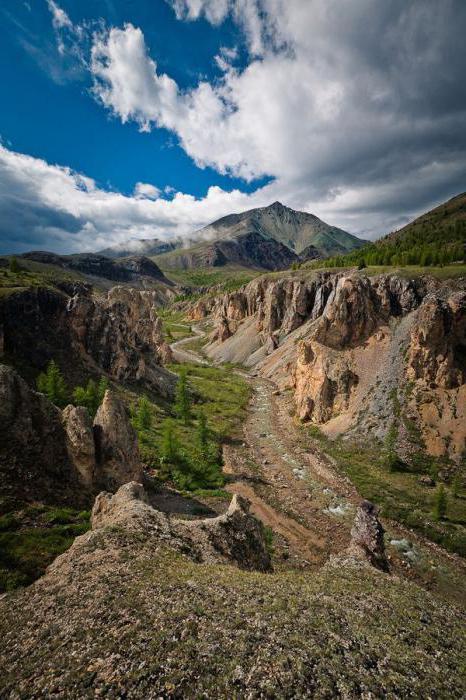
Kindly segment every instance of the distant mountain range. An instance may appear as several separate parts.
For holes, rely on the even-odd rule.
[[[108,247],[97,252],[97,254],[110,258],[124,258],[136,255],[150,257],[169,252],[181,246],[183,242],[179,237],[170,241],[163,241],[154,237],[153,239],[133,239]]]

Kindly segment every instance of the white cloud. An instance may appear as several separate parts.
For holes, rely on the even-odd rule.
[[[52,22],[55,29],[72,28],[72,23],[69,17],[65,11],[57,5],[57,3],[52,0],[47,0],[48,7],[52,15]]]
[[[225,72],[223,79],[212,84],[204,81],[184,92],[170,76],[158,71],[156,62],[149,56],[142,31],[131,24],[100,34],[94,44],[92,68],[97,98],[124,121],[134,120],[143,131],[163,126],[176,134],[183,149],[202,167],[207,166],[248,180],[267,175],[276,178],[284,187],[305,182],[312,193],[326,199],[336,190],[363,187],[379,179],[395,181],[409,171],[414,181],[428,165],[438,161],[446,167],[453,158],[466,164],[466,140],[465,136],[466,98],[462,76],[466,52],[461,33],[466,24],[466,7],[449,0],[440,7],[433,0],[379,4],[364,0],[344,4],[331,0],[228,0],[214,17],[210,0],[178,0],[174,6],[178,17],[193,20],[203,16],[214,24],[230,14],[246,32],[251,58],[244,70],[233,69],[226,54],[219,54],[216,61]]]
[[[148,199],[155,200],[159,198],[161,194],[161,190],[155,186],[149,183],[137,182],[134,188],[134,196],[137,198],[144,198]]]
[[[32,231],[36,241],[53,241],[64,249],[91,249],[131,237],[184,235],[224,214],[270,203],[277,199],[294,208],[310,211],[336,225],[366,236],[378,236],[461,189],[466,168],[466,85],[463,74],[466,61],[466,4],[460,0],[417,0],[382,3],[363,0],[170,0],[179,20],[193,21],[203,18],[216,26],[229,17],[241,27],[249,54],[248,64],[239,69],[234,49],[224,48],[214,58],[224,74],[212,84],[204,80],[184,91],[170,75],[161,71],[147,48],[142,30],[130,24],[112,28],[76,26],[53,0],[49,2],[55,30],[92,74],[96,99],[123,122],[134,122],[143,132],[162,126],[175,134],[186,153],[199,165],[249,180],[269,175],[274,181],[250,195],[211,187],[202,199],[163,189],[169,200],[139,182],[132,197],[103,190],[87,177],[2,148],[0,163],[7,194],[0,220],[5,241],[8,229],[21,237],[21,230]],[[92,41],[90,60],[83,58],[85,41]],[[20,212],[21,226],[13,214],[15,205]]]

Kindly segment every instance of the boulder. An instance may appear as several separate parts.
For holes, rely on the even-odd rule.
[[[351,533],[351,539],[349,551],[352,555],[365,560],[375,567],[384,571],[388,571],[388,563],[385,555],[384,538],[384,531],[382,526],[378,519],[378,509],[373,503],[363,499],[357,511]]]

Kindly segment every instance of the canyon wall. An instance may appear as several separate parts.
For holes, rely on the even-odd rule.
[[[257,278],[236,292],[209,300],[202,300],[190,309],[192,320],[210,316],[215,327],[206,350],[215,360],[240,362],[252,368],[262,376],[273,379],[281,389],[292,389],[297,416],[303,421],[312,421],[331,437],[345,433],[354,437],[367,435],[383,442],[391,435],[397,452],[408,462],[414,452],[424,451],[437,457],[447,456],[458,461],[466,448],[466,283],[462,280],[441,283],[429,277],[409,279],[394,275],[366,276],[362,274],[332,273],[328,272]]]

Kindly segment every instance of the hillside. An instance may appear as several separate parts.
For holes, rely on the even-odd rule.
[[[312,214],[293,210],[277,201],[266,207],[253,209],[239,214],[232,214],[219,219],[197,233],[204,238],[234,238],[248,231],[255,231],[263,236],[280,242],[299,254],[310,245],[314,245],[319,251],[322,257],[332,254],[348,251],[361,246],[366,242],[341,229],[327,224]]]
[[[417,218],[402,228],[387,235],[373,243],[344,255],[333,256],[323,263],[323,267],[339,267],[351,265],[419,265],[423,266],[442,265],[463,261],[465,257],[466,237],[466,193],[462,193]]]

